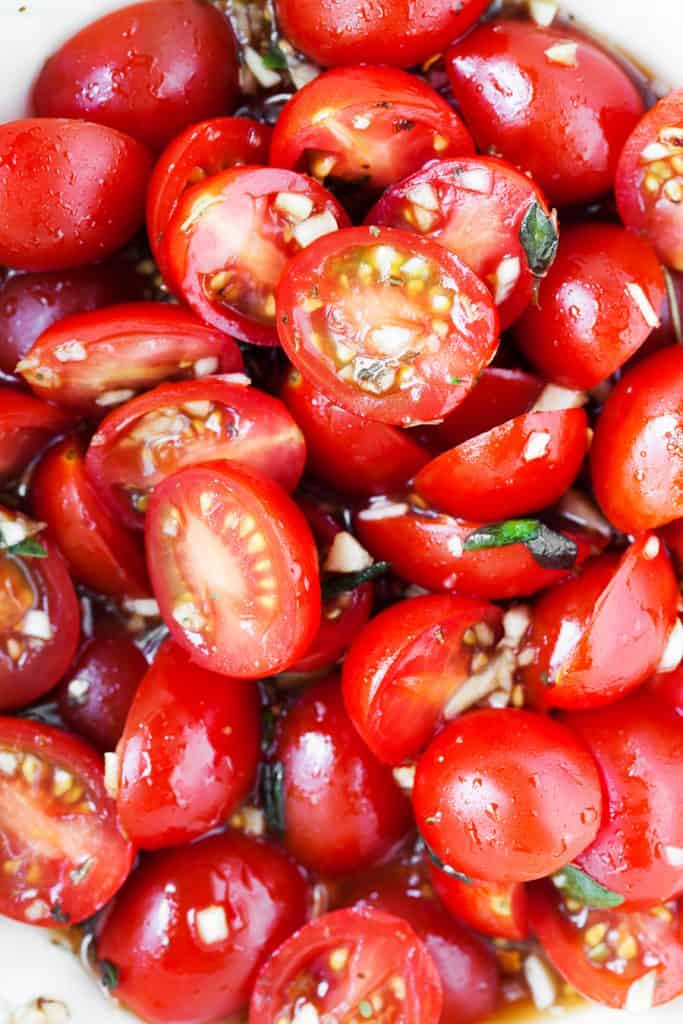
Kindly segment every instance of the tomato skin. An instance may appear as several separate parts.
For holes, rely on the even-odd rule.
[[[529,935],[527,887],[522,883],[502,883],[484,882],[473,879],[469,884],[454,876],[449,875],[432,865],[430,869],[430,880],[438,896],[448,911],[457,919],[478,931],[494,938],[503,938],[513,941],[525,941]]]
[[[40,117],[65,117],[89,120],[119,130],[158,150],[188,125],[205,118],[231,111],[238,98],[237,63],[234,38],[227,19],[198,0],[155,0],[151,3],[135,3],[92,22],[68,40],[45,64],[34,86],[33,100],[36,112]]]
[[[97,944],[98,958],[111,961],[119,970],[118,998],[137,1014],[155,1024],[202,1024],[237,1012],[246,1006],[257,970],[270,953],[305,921],[309,891],[301,873],[278,847],[229,831],[177,848],[153,854],[142,862],[117,898],[103,924]],[[203,942],[197,925],[196,911],[215,906],[223,908],[229,926],[227,939],[210,944]],[[151,920],[159,923],[153,928],[148,927]]]
[[[410,829],[410,803],[396,785],[390,769],[377,760],[358,735],[345,710],[338,680],[333,678],[316,684],[300,695],[279,724],[273,760],[281,764],[283,773],[282,806],[285,827],[284,842],[294,857],[307,868],[328,876],[343,876],[374,864],[386,855]]]
[[[425,747],[444,718],[444,713],[450,699],[471,673],[471,662],[477,648],[466,644],[464,633],[483,622],[494,644],[503,615],[499,609],[484,602],[448,595],[427,595],[404,600],[380,612],[358,635],[346,657],[343,670],[343,692],[346,709],[356,728],[376,757],[388,764],[397,765],[414,757]]]
[[[417,825],[432,850],[447,865],[472,877],[495,882],[521,882],[543,877],[569,863],[594,840],[600,826],[602,796],[597,766],[583,744],[565,727],[546,717],[523,711],[499,709],[472,712],[450,723],[432,742],[418,762],[413,797]]]
[[[598,419],[591,452],[591,476],[595,495],[605,515],[617,529],[633,534],[664,525],[683,516],[683,456],[678,441],[683,425],[683,350],[677,345],[654,354],[627,371],[611,392]]]
[[[306,654],[289,670],[293,672],[315,672],[325,669],[331,669],[345,654],[350,645],[371,617],[374,595],[374,587],[369,582],[324,603],[319,629]]]
[[[0,854],[4,862],[18,858],[19,869],[0,880],[0,914],[47,928],[66,921],[75,924],[89,917],[107,903],[123,884],[131,869],[135,854],[134,847],[119,831],[114,803],[105,791],[102,758],[83,740],[54,727],[36,721],[17,718],[0,718],[0,745],[4,751],[16,755],[31,755],[34,759],[30,794],[16,793],[16,788],[23,785],[17,769],[0,776]],[[45,780],[47,767],[61,769],[72,777],[68,787],[61,788],[70,780],[51,776],[62,795],[57,796],[55,790],[36,790]],[[25,877],[32,865],[42,867],[37,880]],[[78,802],[85,797],[89,803],[86,809]]]
[[[73,418],[65,411],[12,387],[0,386],[0,436],[2,440],[0,447],[0,481],[5,482],[21,472],[55,435],[65,432],[73,426]]]
[[[647,684],[647,689],[655,693],[660,700],[675,711],[679,717],[683,717],[683,664],[672,671],[655,674]]]
[[[0,230],[0,262],[18,269],[40,271],[76,267],[104,258],[123,246],[143,223],[145,196],[152,161],[148,150],[132,138],[105,126],[53,118],[32,118],[0,125],[0,204],[5,212]]]
[[[538,27],[528,22],[501,19],[488,22],[451,47],[446,56],[447,70],[455,99],[474,135],[478,148],[484,152],[493,146],[505,159],[531,173],[552,204],[561,205],[588,202],[611,190],[621,147],[645,109],[635,84],[613,58],[583,38],[568,32]],[[575,63],[568,67],[549,59],[547,50],[570,41],[577,44]]]

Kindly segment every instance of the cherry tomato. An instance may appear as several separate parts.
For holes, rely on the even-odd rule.
[[[47,61],[35,84],[33,95],[34,108],[39,116],[79,118],[100,123],[126,133],[158,150],[191,123],[232,110],[238,98],[238,67],[234,39],[228,20],[217,10],[199,0],[155,0],[124,7],[92,22],[71,38]]]
[[[142,597],[150,593],[143,547],[138,537],[131,535],[102,503],[85,470],[85,443],[76,435],[71,435],[49,449],[41,460],[31,481],[30,499],[35,515],[47,523],[51,534],[57,542],[74,577],[89,588],[114,597]]]
[[[273,479],[289,492],[296,487],[304,468],[305,444],[302,434],[285,407],[276,399],[248,385],[248,378],[232,378],[227,375],[175,384],[163,385],[109,413],[92,439],[87,458],[88,471],[110,508],[130,526],[142,528],[150,495],[161,482],[179,469],[211,460],[227,459]]]
[[[130,633],[120,621],[112,617],[105,617],[95,624],[93,633],[83,644],[69,673],[60,685],[57,695],[60,716],[69,728],[103,751],[112,751],[120,739],[129,709],[138,686],[147,669],[146,659],[131,637]]]
[[[523,941],[528,938],[529,932],[527,888],[523,883],[497,883],[474,880],[466,882],[455,876],[449,875],[432,865],[430,872],[431,883],[444,906],[459,920],[478,931],[495,938],[503,938],[513,941]]]
[[[547,717],[524,711],[501,709],[475,711],[449,724],[429,746],[418,762],[413,795],[417,824],[429,846],[444,864],[469,876],[495,882],[521,882],[545,876],[568,864],[590,844],[599,830],[602,805],[600,778],[593,758],[570,730]]]
[[[319,240],[291,261],[283,275],[277,294],[278,328],[282,347],[296,367],[331,400],[357,415],[387,423],[409,425],[442,417],[457,405],[473,386],[476,376],[492,359],[498,343],[498,318],[488,290],[458,258],[434,242],[395,229],[371,227],[346,229]]]
[[[683,517],[683,349],[678,345],[654,354],[629,370],[611,392],[599,417],[591,450],[591,476],[595,495],[604,513],[614,526],[626,533],[635,533],[660,526]]]
[[[535,652],[535,660],[523,670],[524,682],[539,705],[571,709],[593,708],[611,703],[643,683],[656,671],[677,618],[679,588],[667,554],[656,536],[649,534],[638,538],[620,558],[613,553],[588,561],[580,574],[543,594],[535,605],[528,643]]]
[[[407,176],[435,157],[444,158],[472,152],[472,140],[458,115],[436,91],[416,77],[390,67],[337,68],[318,76],[296,93],[284,107],[273,133],[270,158],[272,164],[306,172],[321,181],[347,183],[376,193]]]
[[[259,678],[286,669],[306,652],[319,626],[321,603],[315,543],[301,511],[277,484],[225,462],[187,468],[169,477],[157,487],[151,499],[146,524],[146,540],[149,571],[162,615],[175,640],[204,668],[240,678]]]
[[[664,901],[683,890],[683,823],[676,807],[683,778],[683,729],[676,713],[647,691],[630,695],[616,703],[599,709],[565,714],[563,720],[590,752],[598,764],[605,796],[602,822],[595,842],[577,858],[577,864],[593,879],[632,902],[641,903]]]
[[[128,241],[144,221],[145,193],[152,163],[150,154],[139,142],[108,127],[63,119],[33,118],[0,125],[0,205],[4,211],[0,231],[0,263],[24,270],[53,270],[83,265],[109,255]]]
[[[205,323],[253,344],[274,345],[278,342],[275,325],[275,291],[287,262],[298,252],[318,237],[348,223],[345,212],[332,195],[316,182],[306,176],[288,171],[262,167],[236,167],[218,174],[187,190],[179,202],[166,231],[162,261],[168,269],[169,284]]]
[[[47,928],[82,921],[100,909],[124,883],[134,860],[134,849],[119,830],[113,801],[106,795],[101,757],[81,739],[39,722],[14,718],[0,718],[0,862],[0,913],[12,918]]]
[[[396,765],[417,755],[427,744],[440,724],[459,712],[458,695],[463,684],[488,660],[499,633],[502,616],[500,609],[480,601],[448,595],[431,595],[400,602],[382,611],[359,634],[344,662],[343,689],[346,708],[355,726],[369,747],[380,760]]]
[[[352,642],[370,618],[373,602],[373,586],[369,582],[328,599],[323,605],[319,630],[306,654],[295,664],[290,667],[292,672],[304,673],[330,669],[343,657]]]
[[[269,773],[273,798],[284,832],[285,845],[301,864],[324,875],[343,876],[373,864],[388,854],[407,833],[411,825],[410,804],[395,783],[390,769],[379,762],[361,740],[345,710],[338,680],[328,679],[306,690],[288,710],[278,729],[277,740]]]
[[[568,227],[563,233],[557,258],[540,287],[537,306],[530,306],[515,328],[515,341],[530,361],[546,378],[570,388],[590,389],[614,373],[643,344],[654,327],[659,323],[658,316],[665,294],[664,278],[654,251],[636,235],[616,225],[589,223]]]
[[[270,1024],[275,1021],[290,1020],[304,1006],[310,1006],[319,1019],[370,1019],[381,1005],[382,1021],[388,1024],[439,1024],[442,1007],[442,990],[437,968],[425,945],[405,921],[371,907],[357,907],[329,913],[309,923],[289,938],[262,968],[251,996],[249,1024]]]
[[[647,688],[656,694],[660,700],[676,711],[679,717],[683,717],[683,664],[673,670],[655,674],[647,684]]]
[[[307,908],[307,886],[300,872],[277,847],[230,832],[146,857],[120,893],[104,923],[97,945],[98,957],[113,964],[118,970],[117,998],[145,1020],[161,1024],[201,1024],[246,1008],[257,970],[272,951],[303,923]]]
[[[145,390],[169,378],[205,377],[221,368],[225,372],[242,371],[243,362],[237,345],[223,334],[204,325],[189,313],[175,306],[156,303],[132,303],[69,316],[51,327],[40,337],[16,368],[37,394],[85,414],[101,415],[111,408],[126,402],[141,390]]]
[[[500,156],[529,171],[554,205],[588,202],[609,191],[613,183],[620,150],[642,113],[645,105],[633,81],[614,59],[586,39],[561,30],[547,29],[519,20],[493,20],[481,26],[447,51],[446,63],[453,94],[481,150],[486,151],[493,147]]]
[[[73,418],[64,411],[12,387],[0,386],[0,481],[4,482],[19,474],[56,434],[63,433],[73,425]]]
[[[619,213],[625,224],[645,235],[656,250],[660,259],[673,268],[683,272],[683,209],[679,206],[683,199],[683,89],[672,92],[646,112],[627,140],[620,157],[616,174],[615,189]]]

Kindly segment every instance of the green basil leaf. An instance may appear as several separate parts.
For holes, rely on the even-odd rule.
[[[262,60],[265,67],[271,70],[279,71],[287,69],[287,62],[285,56],[277,43],[273,43],[267,52],[262,55]]]
[[[116,989],[119,983],[119,969],[115,964],[108,960],[99,961],[100,974],[102,983],[110,992]]]
[[[46,548],[33,537],[29,537],[24,540],[8,548],[7,553],[20,557],[37,558],[48,558],[48,553]]]
[[[281,834],[285,832],[286,826],[284,808],[284,767],[281,761],[263,763],[261,784],[265,816],[269,829],[273,832]]]
[[[456,878],[468,885],[472,885],[472,879],[467,875],[458,871],[449,865],[442,861],[422,836],[422,841],[424,844],[425,850],[431,860],[438,869],[448,876]]]
[[[533,519],[514,519],[481,527],[467,536],[464,545],[464,550],[480,550],[500,547],[521,543],[525,545],[536,562],[544,568],[553,569],[568,569],[575,565],[578,552],[577,544],[565,535],[551,529],[539,520]]]
[[[323,601],[327,601],[343,593],[351,591],[363,584],[376,579],[387,573],[392,566],[389,562],[379,561],[360,571],[345,573],[330,573],[321,583]]]
[[[527,548],[538,564],[544,568],[553,569],[570,569],[575,565],[578,553],[577,544],[570,538],[549,528],[544,524],[540,522],[538,534],[526,542]]]
[[[519,236],[520,242],[526,254],[530,270],[537,277],[543,276],[547,271],[555,258],[558,246],[558,232],[553,218],[547,215],[539,203],[534,202],[529,208],[523,219],[520,229]]]
[[[578,868],[570,864],[551,876],[554,885],[564,894],[590,908],[601,909],[615,908],[624,903],[624,897],[608,889],[597,882]]]

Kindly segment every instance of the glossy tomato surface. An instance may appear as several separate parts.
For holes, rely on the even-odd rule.
[[[38,398],[33,397],[14,387],[0,386],[0,480],[4,482],[19,474],[54,436],[66,432],[73,424],[73,419],[67,412]]]
[[[527,889],[523,883],[504,883],[484,882],[474,879],[467,882],[453,875],[449,875],[432,864],[430,871],[430,880],[438,896],[446,908],[456,918],[476,930],[494,938],[502,938],[514,941],[524,941],[529,934]]]

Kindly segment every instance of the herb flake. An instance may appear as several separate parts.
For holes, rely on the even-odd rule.
[[[386,574],[391,569],[391,563],[384,561],[379,561],[364,569],[354,572],[329,574],[321,583],[323,601],[328,601],[341,594],[352,591],[361,585],[374,580]]]
[[[578,552],[577,544],[565,535],[551,529],[539,520],[533,519],[513,519],[481,527],[467,536],[464,545],[466,552],[507,546],[519,543],[524,544],[537,563],[545,569],[569,569],[575,565]]]
[[[262,777],[261,784],[265,816],[270,831],[281,834],[285,832],[286,826],[284,808],[284,767],[281,761],[265,762],[262,769]]]
[[[624,897],[606,888],[575,866],[570,864],[551,876],[554,885],[565,895],[581,903],[587,907],[597,909],[608,909],[618,907],[624,903]]]
[[[467,875],[458,871],[440,859],[436,853],[432,849],[426,841],[423,835],[422,840],[425,850],[433,864],[441,871],[448,876],[456,878],[465,884],[472,885],[472,879]]]
[[[519,240],[525,252],[530,270],[537,277],[541,277],[546,274],[556,255],[558,247],[558,234],[556,224],[552,216],[548,216],[539,203],[535,202],[529,207],[523,219],[519,234]]]
[[[267,69],[277,71],[286,70],[288,65],[284,54],[280,47],[277,43],[273,43],[267,51],[262,56],[262,60],[263,64]]]
[[[37,558],[48,558],[48,553],[45,547],[33,537],[29,537],[24,540],[6,549],[8,554],[20,557]]]
[[[101,981],[105,988],[110,992],[114,991],[118,987],[120,973],[119,968],[112,962],[108,960],[101,960],[99,963]]]

